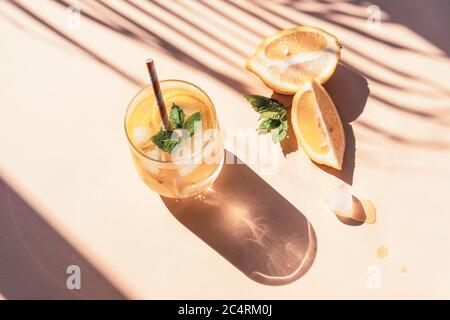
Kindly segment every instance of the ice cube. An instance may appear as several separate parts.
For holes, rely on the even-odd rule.
[[[325,199],[325,203],[328,208],[336,214],[348,216],[349,214],[351,215],[353,207],[353,202],[351,190],[347,184],[343,184],[328,194]]]
[[[138,127],[133,130],[133,137],[136,144],[141,144],[149,140],[151,136],[149,128],[145,127]]]
[[[156,175],[160,173],[160,165],[156,162],[154,161],[162,161],[164,158],[164,152],[160,149],[156,147],[155,148],[145,152],[145,153],[151,160],[146,160],[146,167],[148,171]]]
[[[361,223],[367,222],[368,217],[369,219],[369,223],[374,223],[374,217],[369,217],[366,215],[371,213],[366,211],[363,203],[359,199],[352,195],[350,186],[344,184],[339,187],[330,193],[325,199],[325,203],[330,210],[334,212],[341,222],[348,224],[354,225],[358,225]]]
[[[151,159],[155,160],[160,161],[162,160],[164,155],[163,154],[164,151],[163,151],[157,147],[154,148],[150,150],[146,151],[145,155]]]
[[[193,163],[191,164],[185,163],[187,164],[180,164],[178,168],[178,172],[180,175],[181,176],[186,176],[193,172],[196,168],[198,168],[200,164]]]

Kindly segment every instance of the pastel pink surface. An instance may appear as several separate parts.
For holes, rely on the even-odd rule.
[[[382,20],[379,29],[368,28],[366,6],[337,2],[323,3],[303,2],[287,6],[282,2],[218,1],[213,3],[202,1],[109,2],[105,5],[92,2],[83,5],[80,29],[67,28],[67,8],[51,1],[17,1],[18,5],[0,2],[1,71],[0,82],[0,149],[2,153],[0,167],[2,179],[35,209],[38,214],[128,298],[236,298],[263,299],[353,298],[450,298],[450,233],[450,213],[448,197],[450,188],[450,62],[445,42],[447,27],[427,13],[415,22],[414,12],[381,2]],[[262,179],[306,217],[314,229],[317,240],[317,253],[310,269],[299,279],[283,286],[265,286],[249,278],[177,220],[162,200],[141,182],[133,166],[123,128],[123,118],[127,104],[141,85],[148,82],[144,61],[150,56],[158,63],[159,79],[182,79],[201,86],[214,102],[222,128],[255,129],[258,117],[243,98],[245,94],[273,95],[271,91],[244,68],[246,58],[251,55],[264,36],[296,24],[316,25],[336,35],[343,45],[342,63],[326,87],[345,121],[348,140],[343,174],[315,165],[292,143],[283,146],[286,156],[280,155],[280,170],[274,175],[261,175]],[[377,224],[353,227],[341,223],[323,204],[324,196],[343,181],[351,183],[354,194],[373,201],[377,210]],[[376,266],[381,271],[381,288],[373,291],[367,284],[371,266]],[[426,9],[411,1],[419,12],[448,12],[448,4],[436,1]],[[375,251],[381,244],[389,248],[389,255],[381,261]],[[0,296],[9,297],[0,281]],[[2,213],[12,208],[2,203]],[[248,165],[258,175],[258,166]],[[46,268],[49,261],[37,261]],[[104,25],[88,17],[97,17]],[[239,150],[229,150],[241,157]],[[404,265],[408,273],[399,272]]]

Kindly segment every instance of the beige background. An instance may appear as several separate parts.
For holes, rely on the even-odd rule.
[[[265,298],[284,299],[331,298],[450,298],[450,216],[449,201],[450,179],[450,69],[448,33],[449,1],[374,1],[382,8],[380,28],[371,29],[367,24],[367,4],[362,1],[349,2],[333,1],[182,1],[78,1],[83,13],[79,30],[67,27],[70,14],[65,0],[0,1],[0,135],[1,169],[0,218],[0,297],[9,298]],[[134,169],[122,125],[126,105],[139,87],[148,82],[143,60],[153,56],[161,79],[177,78],[193,82],[203,88],[214,101],[222,127],[254,129],[258,117],[241,96],[245,94],[273,94],[256,77],[244,70],[244,62],[263,38],[277,30],[299,24],[316,25],[336,35],[343,44],[342,64],[326,86],[345,121],[348,144],[343,175],[312,164],[293,142],[282,146],[289,154],[280,157],[280,170],[276,175],[260,176],[256,165],[224,169],[216,184],[222,192],[214,205],[202,206],[200,202],[175,204],[162,199],[143,185]],[[324,196],[343,181],[352,184],[355,195],[373,200],[379,213],[376,225],[351,226],[343,224],[322,205]],[[316,235],[317,252],[305,275],[282,286],[264,285],[246,276],[251,268],[272,264],[271,272],[285,274],[295,269],[305,247],[295,242],[303,237],[308,219]],[[82,291],[66,290],[66,266],[78,264],[82,271]],[[371,266],[379,267],[382,287],[376,291],[367,286]],[[249,243],[247,236],[258,221],[263,231],[262,242]],[[244,207],[255,220],[242,219],[233,224],[226,218]],[[383,244],[390,252],[384,260],[377,257],[376,249]],[[296,238],[291,243],[286,232]],[[404,265],[408,273],[399,272]]]

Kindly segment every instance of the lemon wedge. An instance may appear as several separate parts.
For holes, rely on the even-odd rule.
[[[292,105],[291,114],[291,121],[297,140],[312,161],[341,170],[345,151],[345,137],[342,123],[338,112],[331,98],[322,86],[316,81],[311,81],[304,85],[302,89],[295,94]]]

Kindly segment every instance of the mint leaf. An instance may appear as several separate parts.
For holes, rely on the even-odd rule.
[[[264,118],[271,118],[275,119],[281,116],[279,111],[268,110],[260,113],[261,117]]]
[[[286,137],[287,133],[288,124],[287,119],[287,110],[285,106],[277,100],[257,95],[247,95],[245,97],[255,110],[259,113],[261,117],[261,121],[259,126],[257,130],[263,133],[271,132],[274,143],[278,143]]]
[[[281,124],[282,123],[279,119],[273,118],[263,118],[260,123],[258,130],[269,130],[278,128]]]
[[[173,131],[166,131],[160,130],[158,133],[151,137],[152,142],[158,147],[162,150],[167,152],[171,152],[181,141],[180,137],[172,132]]]
[[[282,123],[279,119],[272,119],[274,118],[270,119],[270,127],[271,129],[275,129],[279,127]]]
[[[183,128],[184,120],[185,115],[183,110],[178,106],[174,103],[173,102],[169,117],[170,122],[172,129],[176,129]]]
[[[270,129],[271,129],[271,123],[272,119],[270,118],[265,118],[263,119],[262,119],[258,128],[258,129],[260,132],[263,131]]]
[[[255,111],[259,112],[260,108],[268,107],[269,103],[269,99],[265,97],[257,95],[246,95],[245,97],[250,104],[252,105],[255,110]]]
[[[197,128],[200,124],[201,118],[201,112],[195,112],[187,119],[184,125],[184,128],[189,131],[190,135],[192,136]]]
[[[272,130],[271,129],[272,139],[274,143],[278,143],[283,140],[286,136],[287,134],[287,130],[288,126],[287,121],[282,121],[284,122],[281,122],[280,126]]]
[[[286,112],[286,108],[277,100],[256,95],[248,95],[244,97],[250,102],[253,107],[263,118],[268,117],[272,118],[277,117]]]
[[[193,135],[195,131],[199,125],[201,120],[201,112],[196,112],[191,115],[186,121],[184,120],[185,116],[184,110],[174,103],[173,104],[169,116],[170,126],[170,130],[165,131],[161,129],[159,132],[151,137],[151,141],[160,149],[167,152],[171,152],[177,147],[186,139]]]

